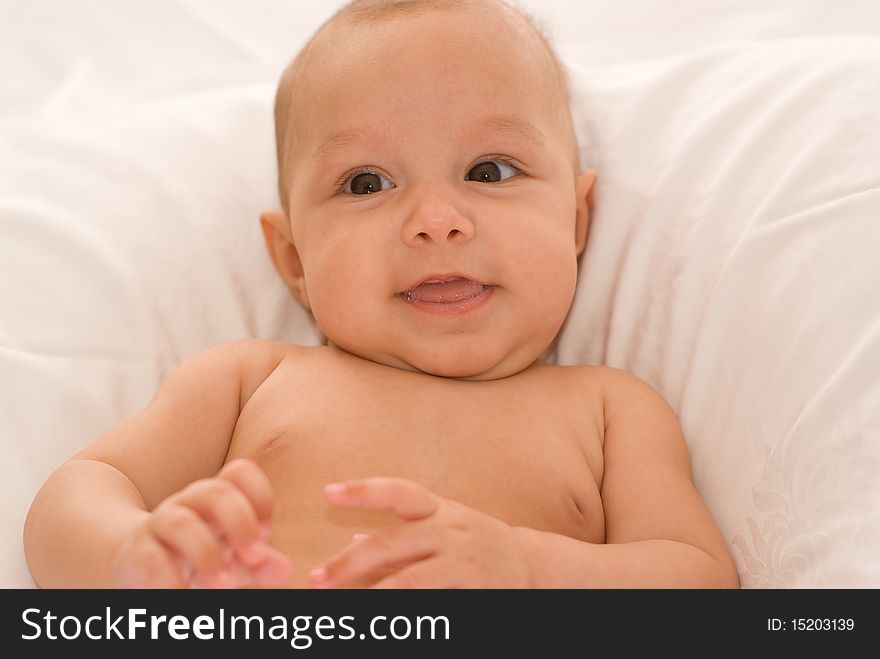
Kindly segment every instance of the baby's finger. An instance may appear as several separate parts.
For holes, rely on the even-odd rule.
[[[226,582],[228,576],[224,572],[225,565],[219,540],[209,528],[204,519],[195,511],[185,506],[170,506],[165,509],[157,509],[151,522],[152,533],[163,545],[183,559],[200,577],[207,586],[215,581]]]
[[[270,516],[272,505],[272,490],[270,482],[264,471],[254,462],[248,459],[235,459],[226,464],[219,472],[217,477],[231,482],[236,485],[247,498],[254,509],[259,521],[267,521]]]
[[[262,586],[274,586],[281,585],[287,582],[291,579],[293,572],[293,567],[289,558],[284,554],[274,549],[269,548],[265,558],[261,563],[251,568],[251,572],[254,578],[254,584]]]
[[[233,483],[217,478],[198,481],[185,488],[176,498],[176,503],[190,508],[203,518],[216,533],[224,539],[238,552],[244,556],[248,555],[251,545],[261,543],[263,536],[256,513],[248,498]]]
[[[316,588],[329,588],[343,586],[353,581],[358,581],[379,570],[405,565],[428,558],[436,554],[440,544],[438,535],[427,527],[417,523],[386,528],[366,538],[354,541],[334,557],[310,570],[309,574],[312,585]]]
[[[325,486],[324,490],[325,498],[333,505],[346,508],[362,508],[391,512],[405,520],[417,520],[430,516],[436,512],[442,500],[420,485],[409,480],[397,478],[377,477],[339,483],[332,483]]]

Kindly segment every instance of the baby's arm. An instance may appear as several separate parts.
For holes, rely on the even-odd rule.
[[[738,579],[734,564],[713,519],[693,486],[688,452],[676,415],[658,393],[638,379],[621,371],[608,369],[609,381],[605,395],[604,476],[601,489],[606,525],[606,544],[585,543],[564,536],[520,529],[532,569],[533,584],[540,587],[737,587]]]
[[[38,492],[25,523],[24,543],[28,564],[35,581],[42,587],[109,587],[115,585],[186,585],[186,562],[205,568],[213,576],[224,566],[216,535],[220,533],[240,549],[261,538],[261,523],[267,520],[272,499],[265,476],[249,461],[232,462],[221,472],[239,414],[253,390],[273,371],[283,357],[284,344],[250,341],[222,344],[183,362],[165,381],[146,409],[121,423],[57,469]],[[267,559],[266,547],[254,552]],[[180,556],[191,558],[181,565]]]

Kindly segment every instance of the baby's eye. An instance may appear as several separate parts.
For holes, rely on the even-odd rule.
[[[371,171],[356,173],[347,180],[342,190],[344,193],[356,195],[366,195],[393,188],[395,185],[379,174]]]
[[[502,181],[517,175],[519,172],[511,165],[499,160],[482,161],[470,169],[467,176],[467,180],[485,183],[492,183]]]

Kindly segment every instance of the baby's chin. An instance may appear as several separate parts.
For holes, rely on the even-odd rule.
[[[490,381],[505,378],[515,374],[527,368],[530,364],[510,364],[505,361],[501,363],[482,363],[470,361],[444,359],[442,360],[419,360],[420,364],[412,364],[413,370],[440,377],[472,381]]]
[[[426,353],[394,355],[365,354],[361,356],[376,362],[410,371],[446,378],[473,381],[488,381],[501,379],[517,374],[530,366],[540,357],[540,353],[494,355],[484,352],[470,354],[459,351],[449,351],[434,354]]]

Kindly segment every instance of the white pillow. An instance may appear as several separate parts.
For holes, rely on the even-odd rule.
[[[30,487],[3,491],[29,494],[60,461],[148,401],[162,378],[181,360],[215,343],[254,336],[301,342],[317,341],[309,318],[292,300],[266,257],[258,222],[259,211],[274,204],[274,173],[271,118],[272,85],[207,93],[179,102],[157,103],[114,121],[46,139],[34,139],[12,157],[0,160],[0,297],[3,307],[0,341],[3,445],[17,453],[17,459],[0,461],[3,483],[20,480]],[[22,513],[0,518],[0,524],[16,525],[20,540]]]
[[[602,363],[628,368],[655,385],[679,411],[691,447],[696,480],[732,549],[745,586],[880,585],[874,549],[878,544],[878,400],[877,285],[871,257],[878,253],[877,201],[878,93],[878,43],[868,39],[782,40],[714,48],[676,59],[655,59],[676,49],[656,39],[619,39],[595,20],[608,4],[559,2],[534,4],[534,13],[559,18],[560,52],[574,70],[575,104],[587,162],[599,170],[594,219],[575,306],[557,347],[560,361]],[[30,500],[49,472],[71,453],[148,401],[162,377],[182,359],[220,341],[255,336],[310,344],[319,339],[311,320],[291,301],[264,254],[257,223],[258,211],[276,204],[270,104],[280,66],[332,9],[265,0],[253,12],[236,3],[101,3],[85,0],[68,10],[38,2],[9,4],[26,19],[0,43],[3,61],[17,61],[0,115],[0,447],[9,458],[0,462],[0,586],[32,586],[21,552],[21,525]],[[690,47],[749,32],[740,25],[707,19],[677,28]],[[779,36],[799,25],[812,35],[820,23],[789,12],[754,14],[760,36]],[[647,34],[668,3],[646,3],[629,35]],[[131,37],[168,25],[162,48]],[[650,58],[617,66],[588,65]]]
[[[880,37],[793,40],[719,47],[671,60],[574,71],[584,155],[599,171],[594,218],[583,262],[576,301],[559,343],[558,356],[565,363],[602,363],[631,370],[656,387],[679,413],[690,447],[696,481],[735,556],[743,586],[880,587],[880,244]]]
[[[0,60],[16,64],[5,69],[0,95],[0,260],[0,448],[8,458],[0,461],[0,586],[33,586],[22,552],[22,525],[31,499],[50,472],[74,452],[149,401],[162,378],[181,360],[217,342],[255,336],[310,344],[319,340],[310,318],[294,304],[266,257],[258,224],[259,211],[277,205],[271,106],[278,75],[296,47],[325,19],[328,8],[295,6],[285,0],[264,0],[261,8],[231,0],[209,3],[82,0],[74,5],[37,0],[28,3],[4,2],[0,32]]]

